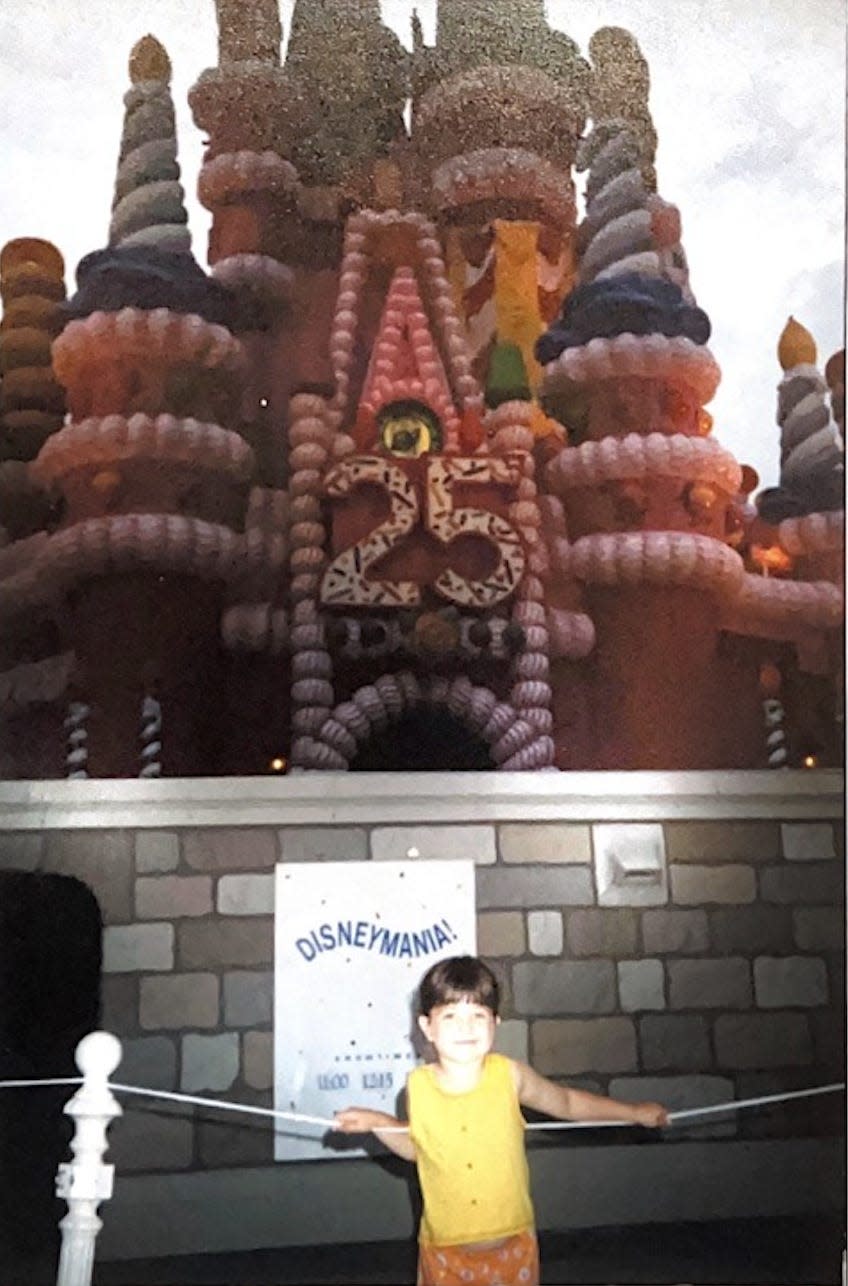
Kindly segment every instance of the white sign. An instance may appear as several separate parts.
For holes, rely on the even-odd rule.
[[[422,976],[437,959],[476,952],[474,869],[472,861],[368,862],[281,865],[276,868],[275,962],[275,1105],[278,1110],[331,1119],[336,1110],[350,1106],[367,1106],[394,1114],[409,1070],[418,1059],[413,1002]],[[327,1159],[363,1155],[338,1136],[339,1150],[323,1146],[321,1126],[282,1122],[276,1134],[276,1160]]]

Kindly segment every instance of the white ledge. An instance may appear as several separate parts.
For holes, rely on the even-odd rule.
[[[0,782],[0,829],[9,831],[74,829],[379,824],[532,821],[602,821],[766,818],[804,820],[839,819],[843,814],[843,775],[839,770],[771,771],[524,773],[303,773],[286,777],[182,778],[151,780],[24,781]]]

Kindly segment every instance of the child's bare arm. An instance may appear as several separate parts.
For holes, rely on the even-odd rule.
[[[366,1108],[352,1107],[336,1113],[334,1118],[335,1128],[345,1134],[358,1134],[373,1133],[388,1148],[406,1160],[415,1161],[416,1157],[415,1147],[410,1137],[406,1123],[389,1114]],[[399,1129],[404,1132],[385,1132]]]
[[[662,1105],[653,1102],[629,1103],[556,1084],[524,1063],[512,1062],[519,1100],[522,1105],[556,1118],[585,1121],[617,1121],[657,1128],[668,1124],[668,1113]]]

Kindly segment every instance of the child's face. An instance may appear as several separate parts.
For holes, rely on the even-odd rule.
[[[427,1016],[419,1016],[419,1025],[426,1038],[433,1044],[440,1061],[471,1063],[484,1057],[492,1048],[496,1026],[499,1021],[490,1009],[473,1001],[461,1000],[434,1007]]]

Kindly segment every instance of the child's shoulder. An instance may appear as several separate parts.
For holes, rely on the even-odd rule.
[[[486,1065],[497,1072],[504,1074],[507,1072],[514,1074],[513,1070],[517,1065],[514,1059],[492,1050],[486,1057]]]
[[[513,1059],[492,1049],[486,1056],[486,1062],[496,1066],[502,1066],[511,1065],[514,1061]]]
[[[426,1078],[430,1077],[429,1065],[425,1063],[421,1063],[412,1067],[408,1072],[406,1076],[406,1084],[407,1088],[421,1083]]]

